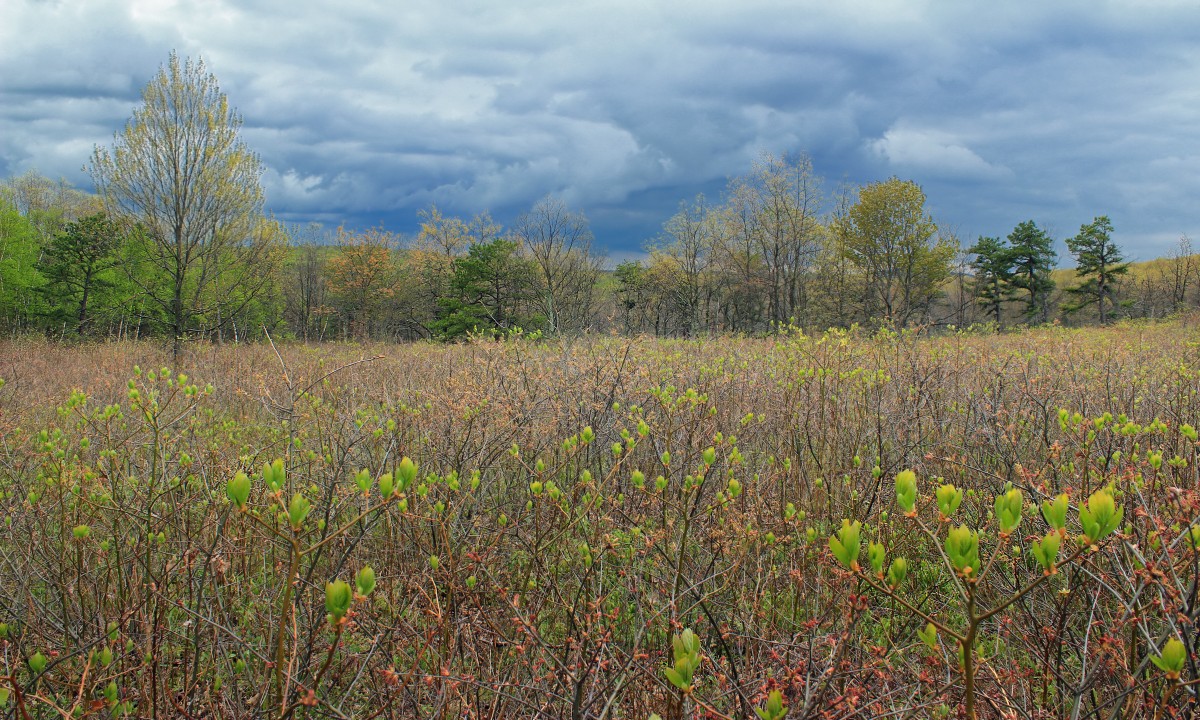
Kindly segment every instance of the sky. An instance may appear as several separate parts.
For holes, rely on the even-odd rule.
[[[172,53],[203,60],[244,120],[242,138],[262,157],[268,209],[283,221],[415,232],[418,211],[435,203],[446,214],[468,217],[486,209],[504,225],[550,194],[587,215],[598,246],[617,258],[635,256],[683,202],[703,192],[712,202],[762,154],[808,153],[827,191],[898,177],[922,185],[933,218],[969,244],[980,235],[1004,236],[1030,218],[1060,241],[1100,214],[1112,218],[1115,239],[1133,259],[1169,254],[1184,234],[1200,242],[1200,6],[1196,0],[789,0],[348,0],[0,0],[0,179],[32,170],[91,190],[85,166],[96,145],[110,145],[139,102],[141,91]]]

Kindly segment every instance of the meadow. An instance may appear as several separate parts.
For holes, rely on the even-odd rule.
[[[1195,706],[1200,498],[1200,337],[1195,318],[1094,329],[1043,328],[1003,334],[832,331],[820,336],[667,340],[608,337],[482,340],[457,344],[189,344],[175,368],[168,347],[151,343],[64,344],[14,339],[0,345],[0,488],[5,530],[0,543],[0,698],[11,717],[370,718],[460,717],[681,718],[1161,718],[1190,716]]]

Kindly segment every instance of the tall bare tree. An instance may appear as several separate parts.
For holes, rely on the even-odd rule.
[[[659,288],[667,304],[667,310],[677,317],[684,335],[693,336],[709,329],[711,305],[716,288],[711,270],[720,238],[721,229],[717,222],[717,215],[711,212],[703,196],[698,196],[692,204],[681,203],[679,211],[664,224],[662,234],[651,244],[652,260],[665,280]]]
[[[591,252],[593,236],[584,213],[571,211],[562,200],[550,196],[536,202],[531,210],[518,218],[512,234],[521,244],[525,252],[535,265],[538,284],[538,300],[550,333],[583,329],[588,324],[595,286],[602,266],[602,258]]]
[[[761,260],[762,284],[766,291],[767,318],[775,327],[807,312],[807,282],[820,249],[820,215],[821,203],[819,182],[813,171],[810,159],[805,155],[779,157],[766,153],[754,163],[749,176],[735,178],[730,184],[729,201],[732,236],[740,238],[739,246],[745,249],[753,248],[753,254]]]

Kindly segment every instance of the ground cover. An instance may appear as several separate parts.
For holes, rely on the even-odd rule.
[[[1198,474],[1200,335],[1187,320],[1084,330],[1049,328],[1002,335],[858,333],[687,341],[613,338],[484,341],[455,345],[193,345],[171,369],[168,348],[131,342],[73,346],[15,339],[0,345],[0,504],[6,529],[0,544],[0,670],[7,709],[18,716],[249,717],[753,717],[756,709],[771,717],[1183,717],[1195,696]]]

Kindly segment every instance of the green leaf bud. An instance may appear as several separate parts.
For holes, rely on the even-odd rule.
[[[1120,526],[1123,515],[1123,508],[1116,503],[1111,493],[1107,490],[1102,489],[1092,494],[1085,505],[1079,509],[1081,527],[1090,545],[1096,545]]]
[[[303,524],[311,509],[310,504],[302,494],[298,493],[293,496],[288,507],[288,518],[291,526],[294,531],[299,531]]]
[[[1057,572],[1055,566],[1061,543],[1061,535],[1055,531],[1051,531],[1040,541],[1036,540],[1032,542],[1031,547],[1032,552],[1046,574],[1053,574]]]
[[[278,459],[264,467],[264,479],[272,492],[281,492],[285,486],[286,480],[286,473],[282,459]]]
[[[1023,501],[1023,493],[1018,489],[1009,489],[1008,491],[998,496],[995,501],[995,515],[1000,526],[1001,535],[1009,535],[1018,527],[1022,519]]]
[[[226,489],[227,496],[233,503],[236,508],[240,510],[244,508],[248,499],[251,488],[251,482],[248,476],[244,472],[238,471],[233,478],[228,481]]]
[[[1163,671],[1169,680],[1178,680],[1181,676],[1187,657],[1187,651],[1185,645],[1176,638],[1169,638],[1163,646],[1158,656],[1151,656],[1150,659],[1159,669]]]
[[[1052,500],[1046,500],[1041,503],[1041,512],[1043,517],[1051,528],[1061,533],[1065,531],[1069,497],[1064,493],[1057,496]]]
[[[853,571],[858,571],[859,567],[857,562],[861,549],[860,533],[861,529],[861,522],[857,521],[851,522],[845,518],[841,527],[836,535],[829,537],[829,548],[840,562],[849,569]]]
[[[396,478],[399,482],[398,485],[400,492],[406,492],[416,478],[418,470],[417,465],[409,458],[406,456],[401,459],[396,471]]]
[[[936,651],[937,647],[937,637],[938,633],[936,628],[932,623],[928,623],[923,630],[918,629],[918,636],[925,645],[932,651]]]
[[[376,586],[376,576],[374,570],[369,565],[365,565],[358,572],[355,577],[356,588],[359,595],[364,597],[369,596]]]
[[[326,594],[325,607],[331,622],[336,622],[345,616],[349,610],[353,597],[352,591],[348,583],[340,580],[334,580],[326,584]]]
[[[868,547],[868,560],[873,572],[879,577],[883,578],[883,568],[886,556],[885,548],[882,544],[875,542],[869,542]]]
[[[947,518],[951,516],[960,505],[963,497],[962,491],[961,491],[951,484],[943,484],[936,490],[936,498],[940,514]]]
[[[962,525],[949,530],[945,543],[945,552],[955,570],[959,573],[968,577],[978,572],[980,568],[978,549],[979,538],[977,533],[966,526]]]
[[[372,483],[371,475],[367,469],[361,469],[354,475],[354,481],[358,488],[364,495],[369,493]]]
[[[47,657],[39,651],[28,659],[28,666],[35,675],[42,673],[46,668],[48,661]]]
[[[917,478],[915,472],[911,470],[904,470],[897,474],[895,481],[896,498],[898,507],[906,514],[910,515],[915,514],[915,505],[917,497]]]
[[[889,587],[894,590],[900,587],[903,583],[907,575],[908,569],[908,565],[906,559],[902,557],[894,559],[888,571],[887,580]]]
[[[763,708],[755,708],[756,715],[762,720],[782,720],[786,717],[787,711],[781,692],[778,690],[772,690],[769,694],[765,704]]]

